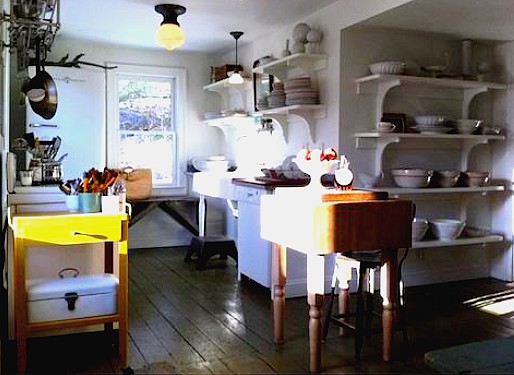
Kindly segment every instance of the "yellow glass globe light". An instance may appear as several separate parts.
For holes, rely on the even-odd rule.
[[[181,30],[180,25],[177,20],[178,16],[186,12],[186,8],[182,6],[173,4],[161,4],[155,6],[155,11],[163,16],[163,20],[157,32],[156,37],[157,41],[167,49],[170,51],[183,45],[185,41],[185,33]]]
[[[178,25],[166,23],[162,23],[157,32],[156,37],[158,42],[168,50],[170,51],[177,48],[182,46],[185,41],[185,34]]]

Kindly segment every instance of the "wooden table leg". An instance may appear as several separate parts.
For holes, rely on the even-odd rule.
[[[284,331],[285,309],[285,286],[287,278],[287,248],[276,243],[272,243],[272,273],[273,295],[273,305],[274,327],[274,340],[276,344],[280,344],[284,343]]]
[[[398,282],[397,249],[384,249],[382,253],[381,284],[381,296],[383,300],[383,311],[382,315],[383,335],[383,361],[391,361],[394,334],[395,312],[396,312],[398,296]]]
[[[26,372],[27,358],[27,354],[26,341],[27,335],[26,331],[27,327],[27,297],[25,281],[26,276],[25,271],[26,252],[24,240],[21,238],[16,237],[14,241],[14,247],[13,251],[14,257],[14,274],[13,283],[15,314],[15,331],[17,350],[17,371],[22,374]]]
[[[322,355],[322,321],[321,321],[323,301],[325,277],[325,256],[307,254],[307,281],[308,303],[310,307],[309,312],[309,336],[310,358],[310,363],[309,370],[315,373],[320,372]]]

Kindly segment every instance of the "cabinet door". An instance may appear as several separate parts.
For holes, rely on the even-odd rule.
[[[238,262],[239,272],[266,287],[271,287],[271,243],[260,238],[260,205],[244,201],[239,201],[238,206],[239,213],[238,224]]]

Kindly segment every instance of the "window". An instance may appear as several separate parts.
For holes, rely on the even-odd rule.
[[[186,193],[184,177],[181,172],[184,161],[183,141],[185,106],[185,71],[182,69],[159,67],[134,66],[114,64],[119,68],[107,71],[107,112],[108,116],[107,137],[107,162],[110,167],[152,168],[153,177],[154,195],[180,195]]]

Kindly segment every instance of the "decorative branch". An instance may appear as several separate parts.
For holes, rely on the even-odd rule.
[[[85,54],[81,53],[73,58],[70,62],[69,60],[68,62],[69,54],[67,54],[58,61],[56,62],[45,61],[44,66],[51,66],[72,67],[81,68],[80,64],[81,65],[85,65],[97,67],[102,68],[107,70],[110,69],[115,69],[119,67],[115,66],[105,66],[85,61],[80,60]]]

